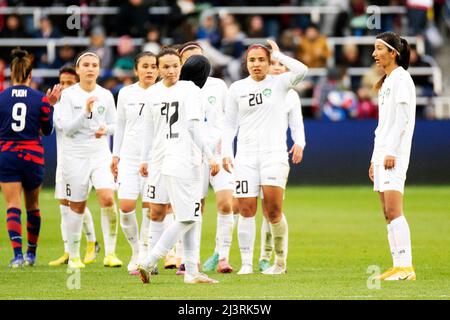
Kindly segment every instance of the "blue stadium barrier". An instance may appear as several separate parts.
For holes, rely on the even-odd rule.
[[[305,127],[307,144],[304,155],[304,159],[300,165],[291,165],[291,171],[289,177],[289,184],[328,185],[355,184],[371,184],[367,174],[373,147],[374,131],[378,122],[369,120],[333,122],[328,122],[313,120],[305,120]],[[407,184],[450,184],[450,121],[432,121],[418,120],[416,124],[411,157],[407,180]],[[56,165],[56,150],[55,133],[43,139],[46,155],[46,172],[44,186],[53,188]],[[289,137],[288,144],[293,144]]]

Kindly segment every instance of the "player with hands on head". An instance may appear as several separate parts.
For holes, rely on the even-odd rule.
[[[250,46],[246,54],[247,68],[251,76],[233,83],[230,87],[225,112],[225,125],[222,148],[223,165],[224,169],[230,172],[234,169],[236,184],[235,198],[238,197],[240,216],[238,226],[238,238],[242,261],[242,266],[238,274],[248,274],[253,273],[253,252],[256,230],[255,217],[257,209],[257,198],[261,189],[264,196],[264,201],[273,237],[276,256],[274,265],[266,270],[263,274],[282,274],[286,272],[286,267],[288,236],[288,225],[282,210],[283,196],[289,172],[288,153],[286,145],[286,107],[279,104],[286,99],[287,93],[303,79],[308,69],[304,64],[281,53],[277,44],[273,40],[268,40],[270,50],[265,46],[258,44]],[[291,71],[275,76],[269,74],[270,59],[278,60]],[[232,144],[237,134],[237,152],[233,162]]]

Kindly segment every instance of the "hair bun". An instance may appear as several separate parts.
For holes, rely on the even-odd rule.
[[[14,58],[18,57],[17,58],[21,59],[27,56],[28,54],[28,52],[24,50],[20,49],[14,49],[11,54],[13,58]]]

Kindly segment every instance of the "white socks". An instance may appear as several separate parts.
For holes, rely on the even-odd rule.
[[[391,221],[391,222],[388,226],[388,238],[392,256],[393,260],[394,267],[412,267],[412,255],[410,234],[410,230],[406,219],[403,215],[399,217]]]
[[[169,212],[171,213],[166,213],[166,215],[163,221],[164,225],[164,230],[165,230],[174,222],[175,218],[173,212]],[[172,247],[168,254],[168,256],[175,256],[175,247],[176,246]]]
[[[132,257],[139,253],[139,246],[138,225],[135,211],[133,211],[126,213],[120,211],[120,221],[121,227],[124,233],[126,238],[130,245],[132,249]]]
[[[69,252],[68,236],[67,223],[67,217],[69,213],[70,208],[69,207],[64,205],[60,205],[61,221],[61,225],[60,225],[63,243],[64,243],[64,252],[67,253]]]
[[[149,266],[155,266],[159,260],[165,256],[173,246],[178,239],[194,226],[194,221],[182,222],[175,221],[164,231],[159,240],[144,261],[144,265]]]
[[[198,273],[199,251],[200,244],[199,242],[199,234],[201,234],[201,221],[197,221],[199,222],[194,222],[192,228],[185,232],[183,236],[184,254],[184,259],[186,274],[189,275],[194,275]]]
[[[233,213],[227,214],[223,214],[219,212],[217,216],[216,247],[215,252],[218,252],[219,256],[219,259],[224,259],[229,260],[229,253],[232,241],[232,235],[234,223]]]
[[[149,208],[142,208],[142,219],[139,237],[139,260],[141,260],[147,255],[148,249],[149,233],[150,221],[151,221],[149,217],[148,218],[148,214],[150,210]]]
[[[164,222],[152,221],[151,219],[150,223],[148,237],[148,255],[156,245],[164,231]]]
[[[68,250],[70,259],[80,258],[80,245],[82,229],[83,221],[83,214],[79,214],[75,212],[68,208],[68,212],[66,217],[67,229]]]
[[[105,249],[105,256],[109,254],[115,253],[116,242],[117,238],[118,225],[117,220],[117,211],[115,205],[107,208],[101,208],[101,225],[103,233]]]
[[[271,230],[270,225],[267,219],[263,216],[263,218],[261,228],[261,239],[260,256],[260,260],[265,260],[270,261],[271,259],[272,253],[274,246],[272,234]]]
[[[270,226],[274,244],[275,254],[275,264],[284,267],[286,266],[286,261],[288,250],[288,226],[286,218],[284,214],[282,214],[282,219],[278,223],[274,224],[270,223]]]
[[[242,264],[253,265],[253,251],[256,233],[256,228],[255,217],[246,217],[240,216],[238,224],[238,238],[239,246],[241,254]]]
[[[83,216],[83,230],[85,234],[86,238],[88,242],[96,242],[96,238],[94,225],[92,215],[88,207],[86,205],[85,210]]]

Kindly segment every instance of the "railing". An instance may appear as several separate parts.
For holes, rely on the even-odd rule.
[[[286,6],[272,7],[244,6],[242,7],[213,7],[204,10],[210,14],[218,14],[225,12],[235,15],[247,15],[251,14],[268,15],[279,15],[283,14],[302,15],[309,15],[312,22],[319,23],[321,15],[328,14],[338,14],[342,9],[337,6]],[[58,7],[4,7],[0,8],[0,14],[10,14],[14,13],[22,15],[33,15],[36,22],[42,14],[51,15],[68,15],[73,14],[74,6],[70,7]],[[82,6],[76,8],[81,14],[94,15],[115,15],[119,13],[119,7],[94,7]],[[379,6],[376,11],[381,14],[402,14],[406,13],[406,8],[402,6]],[[171,11],[170,7],[149,7],[149,13],[156,15],[169,15]],[[369,14],[374,14],[373,8],[376,6],[370,6],[365,10]]]

